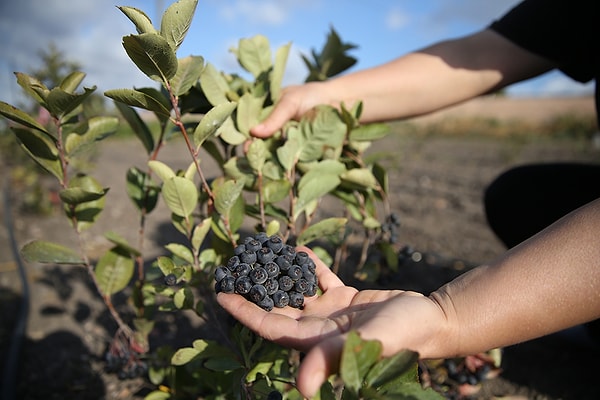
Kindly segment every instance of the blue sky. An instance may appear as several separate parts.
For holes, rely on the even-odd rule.
[[[200,0],[192,26],[177,56],[201,55],[219,69],[228,72],[240,72],[236,61],[229,50],[241,38],[261,34],[269,38],[273,49],[291,41],[292,47],[284,84],[300,83],[307,74],[299,55],[322,46],[330,27],[334,27],[343,40],[359,46],[351,53],[360,61],[353,69],[361,69],[385,62],[400,55],[443,39],[464,35],[480,29],[516,4],[519,0],[496,0],[492,1],[472,0],[372,0],[368,1],[348,0]],[[11,102],[19,101],[20,89],[14,81],[13,71],[29,71],[39,65],[38,51],[52,41],[70,60],[79,61],[87,75],[85,86],[97,85],[101,90],[147,86],[154,84],[140,73],[127,57],[121,45],[121,37],[135,32],[133,25],[115,6],[120,5],[134,6],[145,11],[158,27],[163,10],[171,4],[171,0],[78,0],[0,0],[0,35],[3,39],[0,48],[0,100]],[[577,84],[559,73],[550,73],[543,77],[511,87],[507,93],[516,96],[545,96],[590,94],[593,86]]]

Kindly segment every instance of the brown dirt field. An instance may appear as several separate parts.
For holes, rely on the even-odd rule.
[[[483,190],[494,177],[511,166],[523,163],[553,161],[579,161],[600,162],[600,149],[589,139],[554,139],[532,135],[500,137],[482,135],[455,135],[446,137],[433,134],[394,134],[374,144],[371,152],[381,154],[390,176],[391,207],[401,218],[399,249],[408,244],[424,256],[422,261],[404,263],[398,274],[389,278],[388,285],[428,292],[475,265],[488,261],[503,252],[504,248],[487,227],[481,201]],[[150,385],[141,379],[121,380],[103,371],[102,353],[114,330],[101,301],[91,288],[83,271],[71,268],[34,265],[26,265],[30,294],[29,315],[15,388],[19,399],[121,399],[138,398]],[[482,389],[474,398],[523,398],[546,400],[600,398],[600,390],[595,382],[600,346],[588,341],[579,328],[504,349],[502,373],[499,377],[485,382]],[[137,219],[124,190],[124,175],[127,167],[145,165],[145,155],[140,144],[131,140],[111,139],[102,144],[94,160],[101,183],[111,188],[107,200],[108,206],[94,229],[86,234],[89,253],[99,254],[109,243],[99,235],[103,232],[114,231],[133,241],[137,235]],[[487,96],[429,116],[392,124],[399,132],[407,126],[421,127],[445,121],[479,118],[538,124],[560,115],[590,118],[595,112],[592,98],[540,99],[511,99]],[[0,237],[0,360],[5,360],[22,292],[7,230],[1,227]],[[14,231],[19,247],[33,239],[44,238],[75,246],[76,240],[61,214],[41,218],[17,212],[19,193],[11,191],[9,208],[14,221]],[[166,218],[166,208],[161,204],[147,225],[148,239],[143,247],[149,260],[161,254],[163,247],[176,234]],[[194,337],[181,337],[202,329],[192,317],[174,325],[172,319],[159,327],[160,340],[187,346]],[[161,160],[172,166],[185,167],[189,160],[183,146],[176,142],[162,150]],[[214,167],[208,163],[202,167],[208,172]],[[326,203],[323,212],[333,212]],[[4,204],[0,213],[4,218]]]

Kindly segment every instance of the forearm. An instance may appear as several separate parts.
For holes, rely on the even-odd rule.
[[[460,39],[446,41],[430,46],[422,50],[410,53],[380,66],[350,74],[325,82],[324,89],[332,105],[343,103],[350,105],[359,100],[363,102],[364,110],[362,118],[364,122],[399,119],[428,113],[467,100],[517,81],[545,72],[552,67],[549,62],[518,47],[492,31],[486,30]]]
[[[446,335],[436,343],[436,347],[427,350],[430,356],[447,356],[455,354],[470,354],[535,338],[600,317],[600,199],[573,212],[537,235],[511,250],[490,265],[478,268],[462,276],[440,289],[431,296],[441,307],[448,322]]]

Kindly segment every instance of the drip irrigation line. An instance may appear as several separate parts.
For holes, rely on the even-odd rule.
[[[13,257],[17,265],[22,288],[22,294],[16,321],[10,340],[7,351],[2,377],[0,393],[0,400],[13,400],[17,397],[15,391],[16,385],[17,374],[19,367],[19,357],[25,333],[29,312],[30,299],[29,284],[27,278],[24,264],[20,256],[17,243],[14,232],[14,226],[11,214],[11,205],[8,178],[3,188],[4,218],[5,226],[8,232],[9,243]]]

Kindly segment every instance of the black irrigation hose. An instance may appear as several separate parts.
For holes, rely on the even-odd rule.
[[[19,363],[19,357],[24,337],[29,313],[30,297],[29,287],[24,264],[21,259],[14,233],[14,226],[11,214],[9,187],[9,183],[5,183],[3,190],[5,225],[8,232],[9,242],[14,259],[17,265],[22,288],[22,294],[16,322],[15,326],[12,333],[7,351],[1,385],[0,386],[0,400],[12,400],[16,398],[15,388]]]

